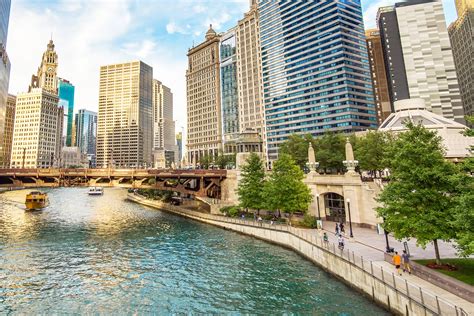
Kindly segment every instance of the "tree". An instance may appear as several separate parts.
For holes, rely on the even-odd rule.
[[[456,241],[461,255],[468,256],[474,253],[474,177],[472,176],[474,173],[474,157],[471,156],[465,159],[462,164],[459,165],[460,171],[458,174],[453,177],[454,184],[461,193],[455,197],[455,216],[454,225],[456,228]],[[468,137],[474,137],[474,129],[470,128],[465,130],[464,135]],[[474,117],[465,117],[468,122],[474,125]],[[474,151],[473,147],[470,152]]]
[[[274,162],[272,171],[269,179],[264,187],[265,201],[266,208],[290,213],[290,218],[294,212],[306,212],[312,200],[312,196],[310,190],[306,184],[302,181],[304,177],[304,173],[290,156],[286,154],[280,154],[279,159]]]
[[[296,134],[292,134],[279,148],[279,154],[289,154],[292,158],[301,169],[304,169],[308,160],[308,151],[309,143],[311,142],[314,149],[316,142],[310,133],[304,136]]]
[[[344,170],[343,162],[345,159],[345,138],[342,134],[338,134],[330,132],[325,134],[321,137],[316,139],[315,150],[316,161],[320,162],[319,168],[324,170],[325,173],[335,171],[339,172]]]
[[[213,160],[211,155],[206,154],[202,156],[201,156],[198,161],[201,168],[204,169],[208,169],[210,164],[211,164]]]
[[[376,177],[376,171],[382,171],[387,167],[386,152],[393,138],[390,134],[384,132],[374,131],[370,131],[364,136],[356,138],[354,154],[359,163],[359,169],[369,171]]]
[[[230,166],[233,165],[235,166],[236,154],[225,154],[221,151],[215,160],[215,164],[221,169],[225,169]]]
[[[377,208],[378,215],[384,219],[384,228],[392,233],[398,239],[415,237],[419,245],[425,247],[427,243],[433,242],[435,248],[436,262],[440,264],[440,258],[437,240],[449,240],[455,238],[453,221],[455,217],[452,211],[453,198],[456,194],[450,178],[456,171],[456,167],[452,163],[445,161],[441,142],[441,138],[434,132],[428,130],[422,126],[407,123],[408,131],[401,134],[394,141],[392,145],[387,148],[387,161],[391,171],[390,182],[377,199],[383,205]]]
[[[241,208],[248,208],[257,210],[257,212],[264,207],[264,202],[265,198],[263,194],[263,190],[265,183],[265,172],[264,165],[260,157],[255,153],[251,153],[249,157],[247,158],[246,163],[241,169],[241,175],[242,177],[238,185],[237,191],[239,196],[240,204]]]

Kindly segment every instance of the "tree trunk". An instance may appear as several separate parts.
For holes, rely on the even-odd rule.
[[[278,218],[281,218],[281,213],[279,208],[278,211]]]
[[[260,209],[257,209],[257,215],[259,215]]]
[[[434,239],[433,241],[435,252],[436,260],[436,264],[439,265],[441,264],[441,260],[439,250],[437,239]]]

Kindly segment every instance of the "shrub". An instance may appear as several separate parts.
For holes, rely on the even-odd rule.
[[[220,212],[226,214],[230,217],[235,217],[239,216],[240,210],[241,209],[237,206],[225,206],[227,207],[222,207],[220,210]]]
[[[301,226],[308,228],[317,228],[317,217],[313,216],[314,215],[305,214],[302,221],[300,223]]]

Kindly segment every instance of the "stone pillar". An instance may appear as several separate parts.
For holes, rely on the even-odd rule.
[[[358,162],[359,161],[355,160],[352,146],[349,140],[349,138],[346,138],[346,142],[345,149],[346,160],[344,161],[343,162],[344,166],[346,166],[347,170],[346,175],[351,176],[357,176],[359,175],[355,172],[355,168],[358,164]]]

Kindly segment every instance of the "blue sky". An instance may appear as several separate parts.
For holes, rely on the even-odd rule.
[[[176,127],[177,131],[186,126],[185,74],[187,63],[186,51],[195,43],[200,43],[210,23],[219,32],[225,31],[236,23],[248,9],[249,0],[196,1],[185,0],[12,0],[7,50],[12,63],[9,93],[16,94],[27,90],[31,76],[36,71],[51,34],[55,43],[59,58],[59,76],[70,80],[76,87],[75,110],[82,108],[96,111],[98,100],[99,67],[102,65],[140,59],[154,68],[154,77],[172,89],[174,96]],[[393,4],[395,0],[362,0],[366,27],[373,27],[378,6]],[[455,19],[454,0],[443,0],[448,24]]]

